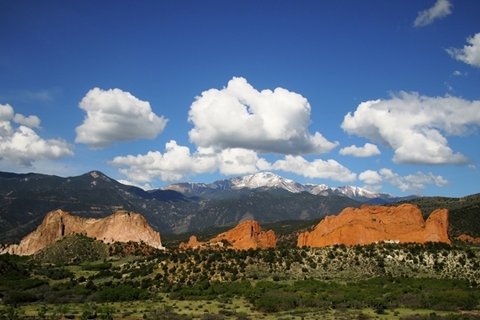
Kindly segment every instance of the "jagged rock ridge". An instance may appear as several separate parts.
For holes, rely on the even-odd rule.
[[[300,234],[297,243],[298,247],[320,247],[338,244],[351,245],[362,245],[384,241],[400,242],[404,243],[409,242],[421,243],[430,242],[442,242],[451,244],[448,234],[448,209],[438,209],[431,213],[428,219],[424,221],[421,211],[416,205],[404,204],[396,207],[382,206],[363,206],[359,208],[346,208],[338,216],[328,216],[324,219],[312,230]]]
[[[273,230],[265,231],[262,230],[258,222],[254,220],[246,220],[241,222],[234,228],[220,234],[206,242],[199,242],[195,236],[191,236],[187,243],[181,243],[179,247],[181,249],[196,249],[210,247],[223,247],[225,241],[228,246],[234,249],[239,250],[272,248],[276,248],[276,236]]]
[[[84,234],[88,236],[107,243],[118,242],[129,242],[127,241],[141,242],[158,249],[164,249],[161,243],[160,235],[157,231],[153,230],[144,217],[137,213],[125,211],[118,211],[109,216],[100,219],[88,218],[82,218],[61,210],[56,210],[48,213],[41,224],[38,228],[23,238],[20,243],[8,246],[2,253],[8,253],[20,255],[30,255],[50,245],[59,239],[71,234]]]

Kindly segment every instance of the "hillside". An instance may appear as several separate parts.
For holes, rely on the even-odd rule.
[[[480,237],[480,193],[460,198],[436,197],[425,197],[409,200],[408,202],[419,206],[424,216],[438,208],[445,208],[449,210],[449,220],[450,226],[449,233],[451,237],[455,237],[463,233],[466,233],[475,237]]]
[[[344,196],[318,196],[305,192],[293,193],[280,189],[241,189],[227,192],[221,196],[209,198],[190,197],[174,190],[161,190],[145,191],[140,188],[124,185],[97,171],[93,171],[80,176],[66,178],[32,173],[28,174],[0,173],[0,243],[14,243],[36,228],[49,211],[60,209],[82,217],[102,218],[117,210],[133,211],[142,214],[154,228],[162,233],[182,233],[207,228],[213,226],[231,226],[246,218],[253,218],[262,223],[286,220],[306,220],[315,219],[337,212],[346,207],[357,207],[361,203]]]
[[[176,192],[173,196],[171,191],[167,191],[150,194],[139,188],[122,184],[97,171],[93,171],[80,176],[63,178],[62,177],[32,173],[26,174],[0,173],[0,242],[15,242],[30,232],[39,225],[47,213],[53,210],[61,209],[83,217],[102,218],[117,210],[122,209],[142,213],[156,229],[166,229],[169,227],[154,216],[156,211],[165,211],[164,206],[169,202],[165,195],[171,195],[172,201],[177,201],[178,197],[184,197]]]

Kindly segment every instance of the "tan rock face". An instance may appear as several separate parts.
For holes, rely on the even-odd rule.
[[[195,235],[191,235],[193,236],[190,236],[189,240],[187,243],[181,242],[179,246],[179,249],[185,250],[190,249],[196,249],[201,247],[206,243],[198,241],[197,237]]]
[[[205,243],[199,242],[195,236],[190,237],[189,242],[180,244],[180,249],[186,249],[191,248],[191,249],[211,247],[222,247],[224,242],[227,242],[230,247],[237,250],[246,250],[252,248],[252,249],[275,248],[276,244],[276,236],[273,230],[263,231],[262,230],[258,222],[253,220],[245,220],[232,229],[220,234],[206,242]]]
[[[122,211],[118,211],[107,217],[101,219],[85,218],[74,216],[61,210],[56,210],[47,214],[42,223],[37,229],[22,239],[20,244],[7,247],[2,253],[8,253],[20,255],[30,255],[46,247],[65,236],[76,233],[82,233],[88,236],[107,243],[132,241],[137,242],[143,242],[153,247],[160,249],[164,249],[161,243],[160,235],[157,231],[153,230],[144,217],[137,213]]]
[[[312,231],[299,234],[297,243],[298,247],[321,247],[338,244],[351,245],[361,245],[384,241],[425,243],[426,242],[442,242],[451,244],[448,234],[448,209],[439,209],[432,212],[426,222],[423,218],[420,210],[416,205],[404,204],[396,207],[378,206],[363,206],[359,208],[346,208],[338,216],[326,216]]]

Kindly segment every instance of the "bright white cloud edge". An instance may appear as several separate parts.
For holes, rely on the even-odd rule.
[[[115,157],[109,164],[120,168],[120,172],[128,178],[119,181],[123,183],[149,189],[153,188],[151,182],[156,179],[171,182],[177,181],[196,174],[209,173],[217,171],[224,175],[241,175],[255,173],[260,171],[273,170],[287,172],[312,179],[328,179],[345,183],[350,183],[357,180],[357,175],[333,159],[326,160],[316,159],[310,162],[301,156],[286,155],[283,159],[271,163],[260,157],[253,150],[239,149],[225,149],[219,155],[210,149],[198,150],[192,154],[188,147],[179,145],[173,140],[166,144],[165,152],[151,151],[143,155],[132,155]],[[449,182],[441,176],[430,173],[417,172],[405,176],[401,176],[390,169],[384,168],[377,171],[369,169],[358,174],[358,180],[364,183],[366,189],[373,191],[380,191],[385,183],[389,184],[404,192],[419,192],[429,185],[444,186]]]
[[[480,68],[480,32],[467,39],[467,44],[461,49],[455,48],[451,48],[447,49],[447,53],[454,58],[465,63],[474,67]],[[462,75],[462,73],[454,71],[456,75]]]
[[[391,147],[394,152],[393,161],[397,163],[428,164],[463,164],[468,163],[467,156],[453,151],[448,144],[447,136],[463,136],[471,133],[471,129],[480,126],[480,100],[470,101],[452,96],[438,97],[421,96],[417,93],[401,92],[387,100],[372,100],[360,103],[354,112],[346,114],[341,125],[342,129],[348,133],[366,138],[373,142]]]
[[[238,175],[249,174],[267,170],[277,170],[294,173],[304,177],[329,179],[344,182],[350,182],[356,180],[356,175],[335,160],[325,160],[317,159],[309,162],[304,157],[288,155],[272,164],[252,150],[237,148],[230,148],[217,152],[210,148],[200,148],[192,154],[188,147],[179,145],[173,140],[166,144],[164,153],[157,151],[150,151],[146,154],[118,156],[110,161],[111,165],[119,168],[120,172],[127,177],[127,180],[136,185],[149,183],[156,179],[164,181],[178,181],[192,175],[207,173],[218,172],[224,175]]]
[[[164,129],[168,120],[162,116],[158,116],[153,112],[149,102],[140,100],[130,93],[117,88],[113,89],[105,90],[98,88],[93,88],[84,96],[79,105],[80,108],[86,112],[86,117],[81,125],[76,128],[76,137],[75,142],[86,144],[90,147],[95,148],[102,148],[118,142],[142,139],[152,139],[158,136]]]
[[[310,116],[311,107],[307,99],[300,94],[280,88],[258,91],[243,78],[235,77],[230,80],[224,89],[210,89],[203,92],[191,105],[188,119],[194,126],[189,132],[189,139],[199,147],[221,150],[232,148],[238,148],[252,150],[263,153],[294,154],[320,153],[329,152],[339,143],[328,141],[320,132],[310,133],[308,127],[311,121]]]
[[[367,170],[359,174],[359,180],[365,183],[365,187],[370,190],[380,190],[383,182],[385,182],[399,189],[404,192],[419,192],[424,189],[428,185],[434,185],[438,187],[444,187],[448,182],[445,178],[439,175],[435,175],[431,172],[427,174],[422,172],[417,172],[413,174],[402,176],[387,168],[383,168],[378,171],[371,170]]]
[[[40,127],[40,120],[36,115],[25,116],[19,113],[15,113],[13,107],[7,104],[2,106],[0,103],[0,161],[6,162],[23,167],[30,167],[34,162],[42,160],[55,160],[64,157],[73,155],[73,148],[65,141],[61,139],[44,139],[40,137],[34,129]]]
[[[361,147],[357,147],[356,145],[352,145],[348,147],[343,148],[338,152],[342,155],[348,155],[356,157],[370,157],[378,155],[380,155],[380,151],[376,145],[369,143],[365,143],[365,145]]]

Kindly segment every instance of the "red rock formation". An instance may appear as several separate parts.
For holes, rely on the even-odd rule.
[[[480,237],[473,237],[467,234],[462,234],[459,236],[455,238],[460,241],[466,242],[477,245],[480,245]]]
[[[195,235],[191,235],[187,243],[182,242],[180,243],[179,248],[179,249],[183,250],[192,249],[197,249],[206,244],[203,242],[198,241],[197,237]]]
[[[46,247],[65,236],[76,233],[82,233],[88,236],[107,243],[132,241],[137,242],[143,242],[155,248],[164,249],[161,243],[159,232],[154,231],[143,216],[137,213],[122,211],[118,211],[109,216],[101,219],[85,218],[74,216],[61,210],[57,210],[48,213],[39,227],[31,233],[24,237],[18,245],[12,245],[6,248],[2,253],[10,253],[20,255],[30,255]]]
[[[193,248],[191,249],[213,247],[223,247],[225,242],[229,244],[226,245],[237,250],[257,249],[258,248],[264,249],[265,248],[275,248],[276,244],[276,236],[273,230],[263,231],[262,230],[258,222],[253,220],[245,220],[232,229],[220,234],[206,242],[205,243],[199,242],[195,236],[190,237],[189,243],[181,243],[179,248],[184,249]]]
[[[312,231],[301,233],[298,238],[297,246],[322,247],[336,244],[355,245],[361,245],[384,241],[425,243],[429,241],[451,243],[448,237],[448,210],[444,209],[435,210],[425,222],[420,210],[416,205],[404,204],[396,207],[378,206],[363,206],[359,209],[355,208],[346,208],[338,216],[328,216],[319,223]]]

